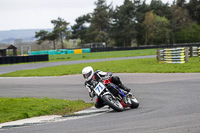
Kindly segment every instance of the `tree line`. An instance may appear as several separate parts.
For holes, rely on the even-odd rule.
[[[35,37],[40,45],[43,41],[48,40],[54,42],[54,49],[57,42],[60,42],[63,49],[63,40],[68,39],[80,39],[80,43],[82,44],[100,42],[104,42],[108,46],[132,46],[133,44],[140,45],[159,45],[166,44],[164,45],[183,43],[189,43],[200,42],[200,0],[190,0],[188,3],[184,0],[180,0],[174,1],[172,5],[168,3],[164,3],[160,0],[152,0],[148,5],[146,1],[136,0],[124,0],[123,4],[119,6],[113,7],[112,3],[107,5],[106,0],[98,0],[94,3],[95,7],[93,12],[84,15],[79,17],[75,20],[75,24],[71,26],[71,30],[68,29],[69,23],[64,20],[65,19],[59,18],[50,22],[55,26],[52,32],[48,32],[43,30],[36,33]]]

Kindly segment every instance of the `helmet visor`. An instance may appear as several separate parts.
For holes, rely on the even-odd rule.
[[[86,79],[91,75],[92,71],[88,72],[90,73],[84,74],[83,73],[83,77]]]

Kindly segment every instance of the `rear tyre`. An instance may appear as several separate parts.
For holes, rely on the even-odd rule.
[[[104,95],[102,98],[103,101],[110,107],[114,110],[118,112],[124,111],[123,110],[124,108],[118,100],[113,98],[111,95]]]

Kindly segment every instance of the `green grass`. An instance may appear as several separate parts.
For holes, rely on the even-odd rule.
[[[108,58],[123,57],[139,56],[150,55],[154,55],[156,54],[156,50],[154,49],[147,49],[145,50],[137,50],[121,51],[105,52],[95,52],[79,54],[72,54],[56,55],[50,55],[49,57],[49,61],[53,61],[51,62],[58,61],[66,61],[75,60],[92,59]]]
[[[53,55],[49,55],[49,61],[32,62],[22,63],[16,63],[19,64],[26,64],[37,63],[52,62],[65,61],[78,60],[95,59],[108,58],[125,57],[141,56],[150,55],[155,55],[156,53],[156,49],[147,49],[143,50],[136,50],[120,51],[103,52],[93,52],[89,53],[75,54],[69,54]],[[1,65],[0,63],[0,66],[15,65],[13,64],[5,64]]]
[[[94,105],[90,103],[85,103],[85,102],[81,100],[73,101],[57,99],[43,98],[31,98],[26,97],[22,98],[0,98],[0,123],[16,120],[33,117],[37,116],[48,115],[52,115],[54,114],[59,115],[63,115],[67,114],[84,109],[85,109],[90,107]]]
[[[81,74],[82,69],[87,66],[91,66],[96,70],[101,69],[99,70],[106,71],[110,71],[114,73],[196,73],[200,72],[200,62],[198,57],[192,57],[194,58],[189,58],[189,62],[184,64],[159,64],[155,58],[141,59],[134,59],[115,61],[100,62],[92,63],[81,64],[65,65],[57,66],[53,67],[49,67],[31,70],[26,70],[18,71],[1,75],[0,76],[3,77],[14,77],[35,76],[57,76],[75,74]]]

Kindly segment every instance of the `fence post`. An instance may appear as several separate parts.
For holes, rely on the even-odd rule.
[[[199,59],[200,61],[200,47],[198,48],[196,49],[198,49],[198,53]]]
[[[193,47],[190,47],[190,57],[193,57]]]
[[[185,47],[185,61],[187,64],[188,60],[188,52],[189,48],[187,47]]]
[[[157,59],[160,63],[161,60],[160,51],[160,49],[157,49]]]

